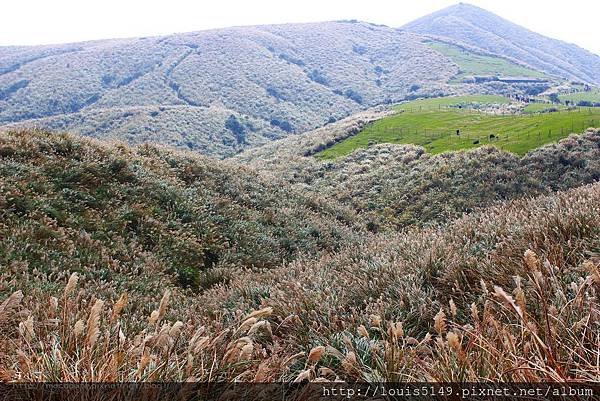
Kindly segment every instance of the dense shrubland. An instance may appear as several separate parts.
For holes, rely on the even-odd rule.
[[[24,126],[31,128],[43,127],[56,132],[62,132],[65,125],[82,135],[103,139],[117,139],[135,145],[148,142],[159,143],[204,154],[218,155],[222,157],[233,155],[242,150],[244,144],[261,145],[280,138],[283,135],[266,122],[248,117],[238,116],[237,119],[244,128],[244,142],[240,143],[235,132],[228,128],[228,120],[233,114],[229,110],[218,107],[204,108],[180,105],[181,106],[156,106],[99,108],[86,110],[79,113],[50,117],[45,119],[7,125],[5,129],[20,129]],[[204,130],[211,130],[210,135]]]
[[[265,174],[281,177],[306,191],[316,191],[353,207],[358,211],[378,215],[381,224],[401,227],[441,222],[489,205],[495,202],[567,189],[600,180],[600,131],[590,130],[581,135],[572,135],[556,144],[543,146],[522,157],[487,146],[475,150],[434,155],[426,153],[422,147],[410,145],[376,145],[330,161],[321,162],[309,156],[323,144],[335,142],[359,131],[369,120],[379,115],[363,115],[337,122],[334,126],[284,140],[239,154],[235,159],[249,164]]]
[[[99,142],[70,136],[25,131],[4,133],[0,137],[0,216],[0,265],[14,270],[15,278],[35,272],[43,274],[58,271],[85,272],[96,279],[131,287],[153,285],[169,277],[180,284],[194,288],[207,287],[229,278],[228,268],[273,268],[302,254],[316,254],[333,251],[358,238],[362,230],[360,220],[351,210],[313,195],[303,194],[276,180],[268,180],[243,167],[193,155],[177,153],[153,144],[130,148],[122,144],[107,145]],[[139,280],[131,281],[128,273],[139,275]]]

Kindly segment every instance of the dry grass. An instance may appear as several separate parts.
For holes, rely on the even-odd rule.
[[[0,133],[0,263],[24,283],[29,283],[27,276],[35,271],[52,277],[50,285],[67,272],[78,272],[117,284],[121,291],[155,292],[168,277],[177,279],[184,285],[201,289],[227,280],[231,269],[277,267],[285,260],[292,260],[301,253],[330,252],[362,234],[360,218],[348,208],[317,196],[302,193],[277,180],[263,178],[248,168],[153,145],[131,148],[120,143],[107,144],[95,140],[35,131]]]
[[[596,184],[561,194],[507,203],[467,217],[439,229],[415,229],[405,233],[363,239],[361,244],[320,258],[295,261],[274,270],[258,272],[238,271],[227,286],[221,285],[193,298],[172,287],[156,298],[117,293],[110,283],[63,275],[64,291],[46,291],[47,278],[34,272],[28,279],[38,283],[23,294],[15,290],[19,285],[4,268],[0,276],[0,287],[6,295],[0,307],[0,377],[5,381],[206,381],[329,381],[333,380],[526,381],[599,381],[600,373],[598,346],[600,339],[599,299],[600,267],[596,252],[600,245],[600,185]]]

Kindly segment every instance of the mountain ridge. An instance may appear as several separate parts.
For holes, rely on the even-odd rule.
[[[476,93],[493,94],[523,93],[528,87],[497,82],[487,83],[450,82],[462,69],[452,58],[427,45],[433,34],[407,31],[367,22],[346,20],[314,23],[245,26],[150,37],[100,40],[58,45],[0,47],[0,127],[15,129],[24,125],[59,131],[68,131],[98,138],[121,139],[132,144],[157,142],[210,155],[225,157],[292,135],[312,130],[373,107],[421,97]],[[541,71],[544,65],[536,67],[524,56],[504,53],[497,56]],[[464,43],[484,54],[495,54],[491,50]],[[552,74],[564,76],[559,67]],[[444,36],[448,40],[458,43],[458,39]],[[600,69],[596,77],[600,83]]]
[[[584,80],[588,83],[600,84],[600,56],[585,49],[575,44],[545,36],[530,30],[479,7],[466,3],[459,3],[427,15],[403,25],[400,29],[410,32],[440,36],[454,39],[490,52],[527,61],[534,67],[550,73],[568,74],[575,78]],[[458,25],[462,25],[468,29],[459,30]],[[593,63],[589,68],[585,68],[585,63]],[[549,48],[556,54],[548,53]],[[536,57],[527,57],[531,55]]]
[[[263,26],[259,28],[232,28],[154,38],[103,41],[72,45],[57,49],[48,46],[23,50],[0,48],[0,68],[10,70],[0,76],[0,125],[36,119],[59,119],[56,123],[49,121],[51,128],[87,133],[96,120],[101,127],[93,130],[97,137],[109,132],[136,136],[143,135],[139,122],[127,110],[104,119],[101,110],[151,106],[182,106],[190,109],[177,119],[162,118],[161,114],[148,116],[163,123],[154,126],[170,127],[175,137],[160,141],[183,148],[188,140],[201,148],[191,148],[203,153],[224,154],[249,145],[255,145],[317,127],[376,104],[400,100],[411,92],[411,87],[418,81],[426,92],[436,91],[453,72],[454,67],[444,65],[442,56],[418,41],[414,34],[399,34],[392,29],[360,23],[330,23]],[[222,110],[202,117],[200,127],[193,110]],[[177,128],[177,124],[184,124],[190,119],[191,128]],[[430,66],[418,65],[424,59],[433,61]],[[225,126],[231,115],[236,119],[229,127]],[[83,128],[73,118],[83,121]]]

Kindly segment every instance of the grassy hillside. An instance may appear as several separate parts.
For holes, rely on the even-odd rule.
[[[459,74],[453,78],[453,82],[460,82],[467,77],[480,76],[521,77],[544,78],[550,78],[543,73],[501,58],[487,55],[476,54],[463,48],[443,42],[433,41],[428,43],[430,47],[450,58],[455,63],[459,66],[460,70]]]
[[[560,100],[564,102],[568,100],[576,104],[580,102],[585,102],[596,103],[600,104],[600,89],[595,88],[588,91],[576,92],[574,93],[561,95],[559,96]]]
[[[596,84],[600,84],[600,57],[578,46],[543,36],[513,23],[478,7],[469,4],[461,3],[428,15],[403,26],[403,30],[420,34],[429,35],[434,38],[441,38],[445,41],[452,41],[463,46],[470,46],[481,51],[493,54],[528,65],[537,70],[565,78]]]
[[[152,145],[130,148],[122,144],[111,145],[67,135],[54,135],[41,132],[8,132],[0,135],[0,265],[13,271],[15,280],[26,282],[26,278],[35,271],[49,278],[49,286],[66,271],[77,272],[90,278],[107,281],[131,290],[143,292],[166,280],[197,289],[227,281],[232,268],[270,268],[294,259],[300,254],[316,254],[332,251],[357,238],[362,230],[361,221],[353,212],[332,201],[301,193],[276,180],[263,178],[246,168],[187,153],[183,154]],[[132,281],[129,275],[136,275],[138,279]]]
[[[471,105],[474,101],[482,104],[496,102],[494,97],[480,97],[474,96],[409,102],[398,108],[400,112],[395,115],[383,118],[366,127],[359,133],[319,153],[318,157],[322,159],[331,159],[349,154],[357,149],[380,143],[413,144],[423,146],[428,152],[439,153],[480,147],[488,144],[519,155],[523,155],[540,146],[566,137],[572,132],[583,131],[589,127],[600,125],[600,109],[588,108],[548,113],[537,113],[513,114],[511,109],[487,110],[483,112],[473,110]],[[447,107],[457,104],[467,105],[464,107]],[[497,102],[506,104],[506,98]]]
[[[429,98],[410,101],[402,103],[394,107],[395,110],[400,111],[418,111],[460,106],[467,108],[476,108],[484,106],[501,104],[509,104],[510,100],[504,96],[496,95],[488,95],[474,94],[476,95],[453,96]]]
[[[319,168],[294,174],[299,177],[310,176],[312,186],[320,193],[327,194],[363,212],[379,214],[381,225],[393,225],[401,227],[447,221],[463,213],[468,213],[496,202],[572,188],[600,180],[600,133],[591,131],[581,136],[574,135],[555,144],[546,145],[522,157],[488,146],[468,151],[434,155],[426,153],[422,147],[393,145],[380,145],[361,150],[332,162],[326,162]]]
[[[260,145],[271,140],[318,127],[376,104],[402,100],[407,96],[441,93],[447,80],[456,73],[456,67],[445,65],[443,56],[421,43],[420,38],[387,27],[358,22],[327,22],[323,23],[278,25],[232,28],[156,37],[101,41],[45,47],[0,47],[0,59],[7,64],[0,72],[0,124],[21,123],[100,137],[119,136],[131,143],[141,143],[146,137],[183,148],[221,156],[228,156],[248,147]]]
[[[600,326],[598,297],[600,233],[600,186],[594,185],[557,195],[507,203],[462,219],[440,229],[414,230],[403,234],[379,236],[315,260],[307,259],[264,272],[239,272],[226,287],[215,288],[192,298],[173,289],[143,297],[121,292],[110,282],[61,276],[62,288],[49,290],[41,274],[28,276],[35,289],[18,292],[24,281],[15,281],[7,270],[0,271],[1,296],[0,361],[4,380],[47,381],[60,377],[75,381],[172,381],[176,380],[223,381],[304,381],[308,380],[383,381],[528,381],[532,382],[598,380],[597,335]]]
[[[566,110],[568,107],[561,105],[557,104],[541,103],[531,103],[526,105],[523,109],[523,113],[531,113],[550,112],[562,110]]]

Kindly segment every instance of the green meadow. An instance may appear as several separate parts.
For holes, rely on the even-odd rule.
[[[547,112],[557,110],[559,111],[568,109],[563,105],[558,104],[542,103],[532,103],[525,106],[523,110],[524,113],[534,113]]]
[[[545,144],[555,142],[574,132],[582,132],[588,127],[600,125],[600,108],[578,108],[574,110],[562,110],[554,112],[501,115],[486,113],[477,110],[478,106],[485,103],[509,103],[508,99],[504,98],[480,96],[467,96],[420,100],[396,106],[397,114],[379,120],[369,125],[359,133],[317,154],[319,159],[331,159],[349,154],[357,149],[383,143],[421,145],[430,153],[439,153],[476,148],[485,145],[493,145],[501,149],[520,155]]]
[[[460,67],[460,73],[452,81],[460,81],[464,78],[470,76],[503,76],[544,78],[548,78],[544,73],[528,68],[498,57],[482,55],[471,52],[460,47],[441,42],[434,41],[429,43],[429,46],[450,58]]]
[[[429,110],[438,108],[455,107],[463,106],[466,108],[475,108],[488,105],[497,104],[509,104],[510,100],[504,96],[494,95],[466,95],[464,96],[451,96],[416,100],[403,103],[395,106],[395,110],[399,111],[403,110],[408,111],[416,111],[428,109]]]
[[[564,102],[564,101],[568,100],[575,103],[583,101],[594,103],[600,103],[600,89],[594,89],[590,91],[585,91],[568,94],[564,95],[560,95],[560,100]]]

